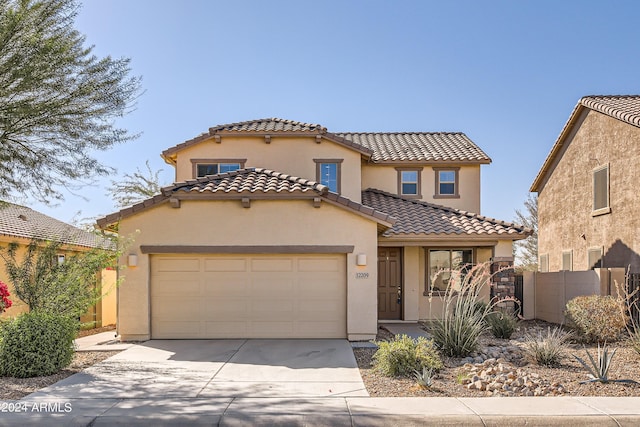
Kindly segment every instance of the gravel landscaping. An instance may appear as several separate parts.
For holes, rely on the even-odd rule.
[[[443,358],[445,368],[436,374],[433,387],[426,389],[419,387],[413,378],[391,378],[380,374],[372,368],[372,358],[376,350],[372,348],[353,348],[361,374],[368,392],[373,397],[445,396],[450,397],[525,396],[640,396],[640,385],[636,384],[610,383],[606,384],[597,383],[579,384],[589,378],[586,369],[573,358],[572,353],[588,361],[583,344],[574,342],[568,345],[559,367],[543,367],[531,362],[525,358],[522,350],[525,333],[547,332],[547,326],[556,326],[538,321],[524,321],[519,327],[510,340],[498,339],[490,335],[481,336],[481,350],[468,358]],[[632,379],[640,382],[640,373],[638,369],[640,357],[626,342],[621,341],[608,345],[613,349],[617,348],[609,374],[609,379]],[[381,327],[377,340],[390,340],[394,336]],[[594,357],[597,351],[597,344],[587,344],[586,348]]]
[[[90,351],[88,352],[76,352],[70,366],[53,375],[41,377],[25,378],[0,377],[0,400],[15,400],[19,399],[81,371],[120,352],[118,351]],[[80,331],[79,337],[90,335],[115,329],[114,325],[101,328]]]

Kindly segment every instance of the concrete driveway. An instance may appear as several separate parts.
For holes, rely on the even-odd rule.
[[[137,345],[87,369],[29,396],[29,398],[50,397],[54,396],[59,399],[104,399],[187,398],[232,398],[241,397],[262,398],[266,397],[297,398],[368,396],[360,374],[349,342],[345,340],[253,340],[153,340]]]

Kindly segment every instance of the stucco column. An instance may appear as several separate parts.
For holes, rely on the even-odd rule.
[[[418,321],[419,317],[420,279],[419,271],[420,251],[420,247],[405,247],[403,258],[403,284],[404,288],[403,303],[403,319],[406,321]]]

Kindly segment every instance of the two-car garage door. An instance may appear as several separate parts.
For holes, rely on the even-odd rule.
[[[154,339],[191,338],[346,338],[346,258],[344,254],[284,254],[274,255],[240,254],[236,255],[152,255],[151,260],[151,334]]]

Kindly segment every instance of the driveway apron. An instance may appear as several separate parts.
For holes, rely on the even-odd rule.
[[[368,396],[349,343],[345,340],[152,340],[133,347],[40,391],[30,395],[28,399],[46,398],[73,399],[224,398],[247,397],[285,397],[298,398]]]

